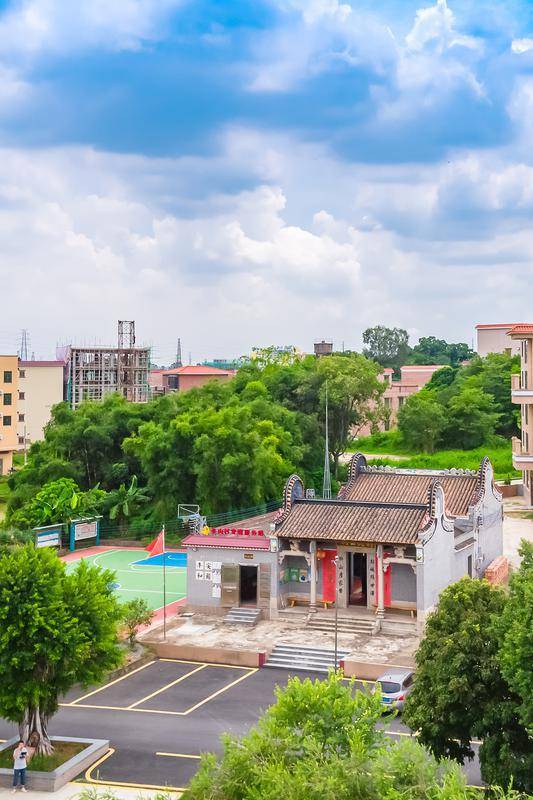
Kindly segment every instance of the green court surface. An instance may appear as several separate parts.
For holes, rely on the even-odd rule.
[[[114,571],[116,584],[114,588],[120,601],[124,602],[139,597],[144,598],[152,610],[163,608],[163,575],[162,556],[151,558],[144,551],[118,548],[83,557],[87,562]],[[186,597],[186,554],[167,552],[166,557],[166,605]],[[67,571],[75,569],[79,559],[66,563]]]

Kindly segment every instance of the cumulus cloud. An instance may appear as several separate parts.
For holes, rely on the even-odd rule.
[[[136,49],[145,41],[159,38],[161,24],[169,12],[181,4],[181,0],[81,0],[66,3],[62,0],[22,0],[0,15],[0,55],[13,57],[24,56],[37,56],[44,53],[66,53],[91,47],[102,47],[114,50]]]
[[[512,52],[518,54],[522,54],[533,50],[533,38],[520,38],[512,41],[511,46]]]

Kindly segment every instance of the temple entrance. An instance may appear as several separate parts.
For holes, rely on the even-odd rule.
[[[348,554],[349,568],[349,604],[354,605],[367,606],[367,553],[361,553],[353,552]]]
[[[257,605],[258,571],[258,566],[240,565],[240,605]]]

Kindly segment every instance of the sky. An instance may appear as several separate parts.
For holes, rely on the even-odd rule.
[[[14,352],[25,328],[37,357],[52,357],[57,342],[114,343],[117,319],[135,319],[138,341],[152,345],[155,362],[171,362],[179,336],[186,359],[238,356],[257,346],[293,344],[309,352],[315,339],[332,338],[338,347],[361,348],[361,331],[375,324],[405,327],[414,341],[425,334],[471,343],[476,322],[533,321],[533,3],[529,0],[345,0],[0,0],[0,352]]]

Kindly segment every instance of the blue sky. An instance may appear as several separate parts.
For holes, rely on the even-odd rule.
[[[12,349],[21,328],[29,328],[37,354],[50,355],[57,340],[112,341],[117,318],[136,318],[139,338],[152,343],[157,360],[169,360],[178,335],[195,358],[241,354],[255,344],[292,343],[309,350],[314,338],[326,336],[357,348],[363,328],[376,323],[405,326],[414,337],[431,334],[470,341],[476,322],[530,319],[533,276],[533,171],[531,152],[533,125],[533,4],[524,0],[351,1],[331,0],[112,0],[0,0],[0,294],[25,300],[1,307],[0,350]]]

